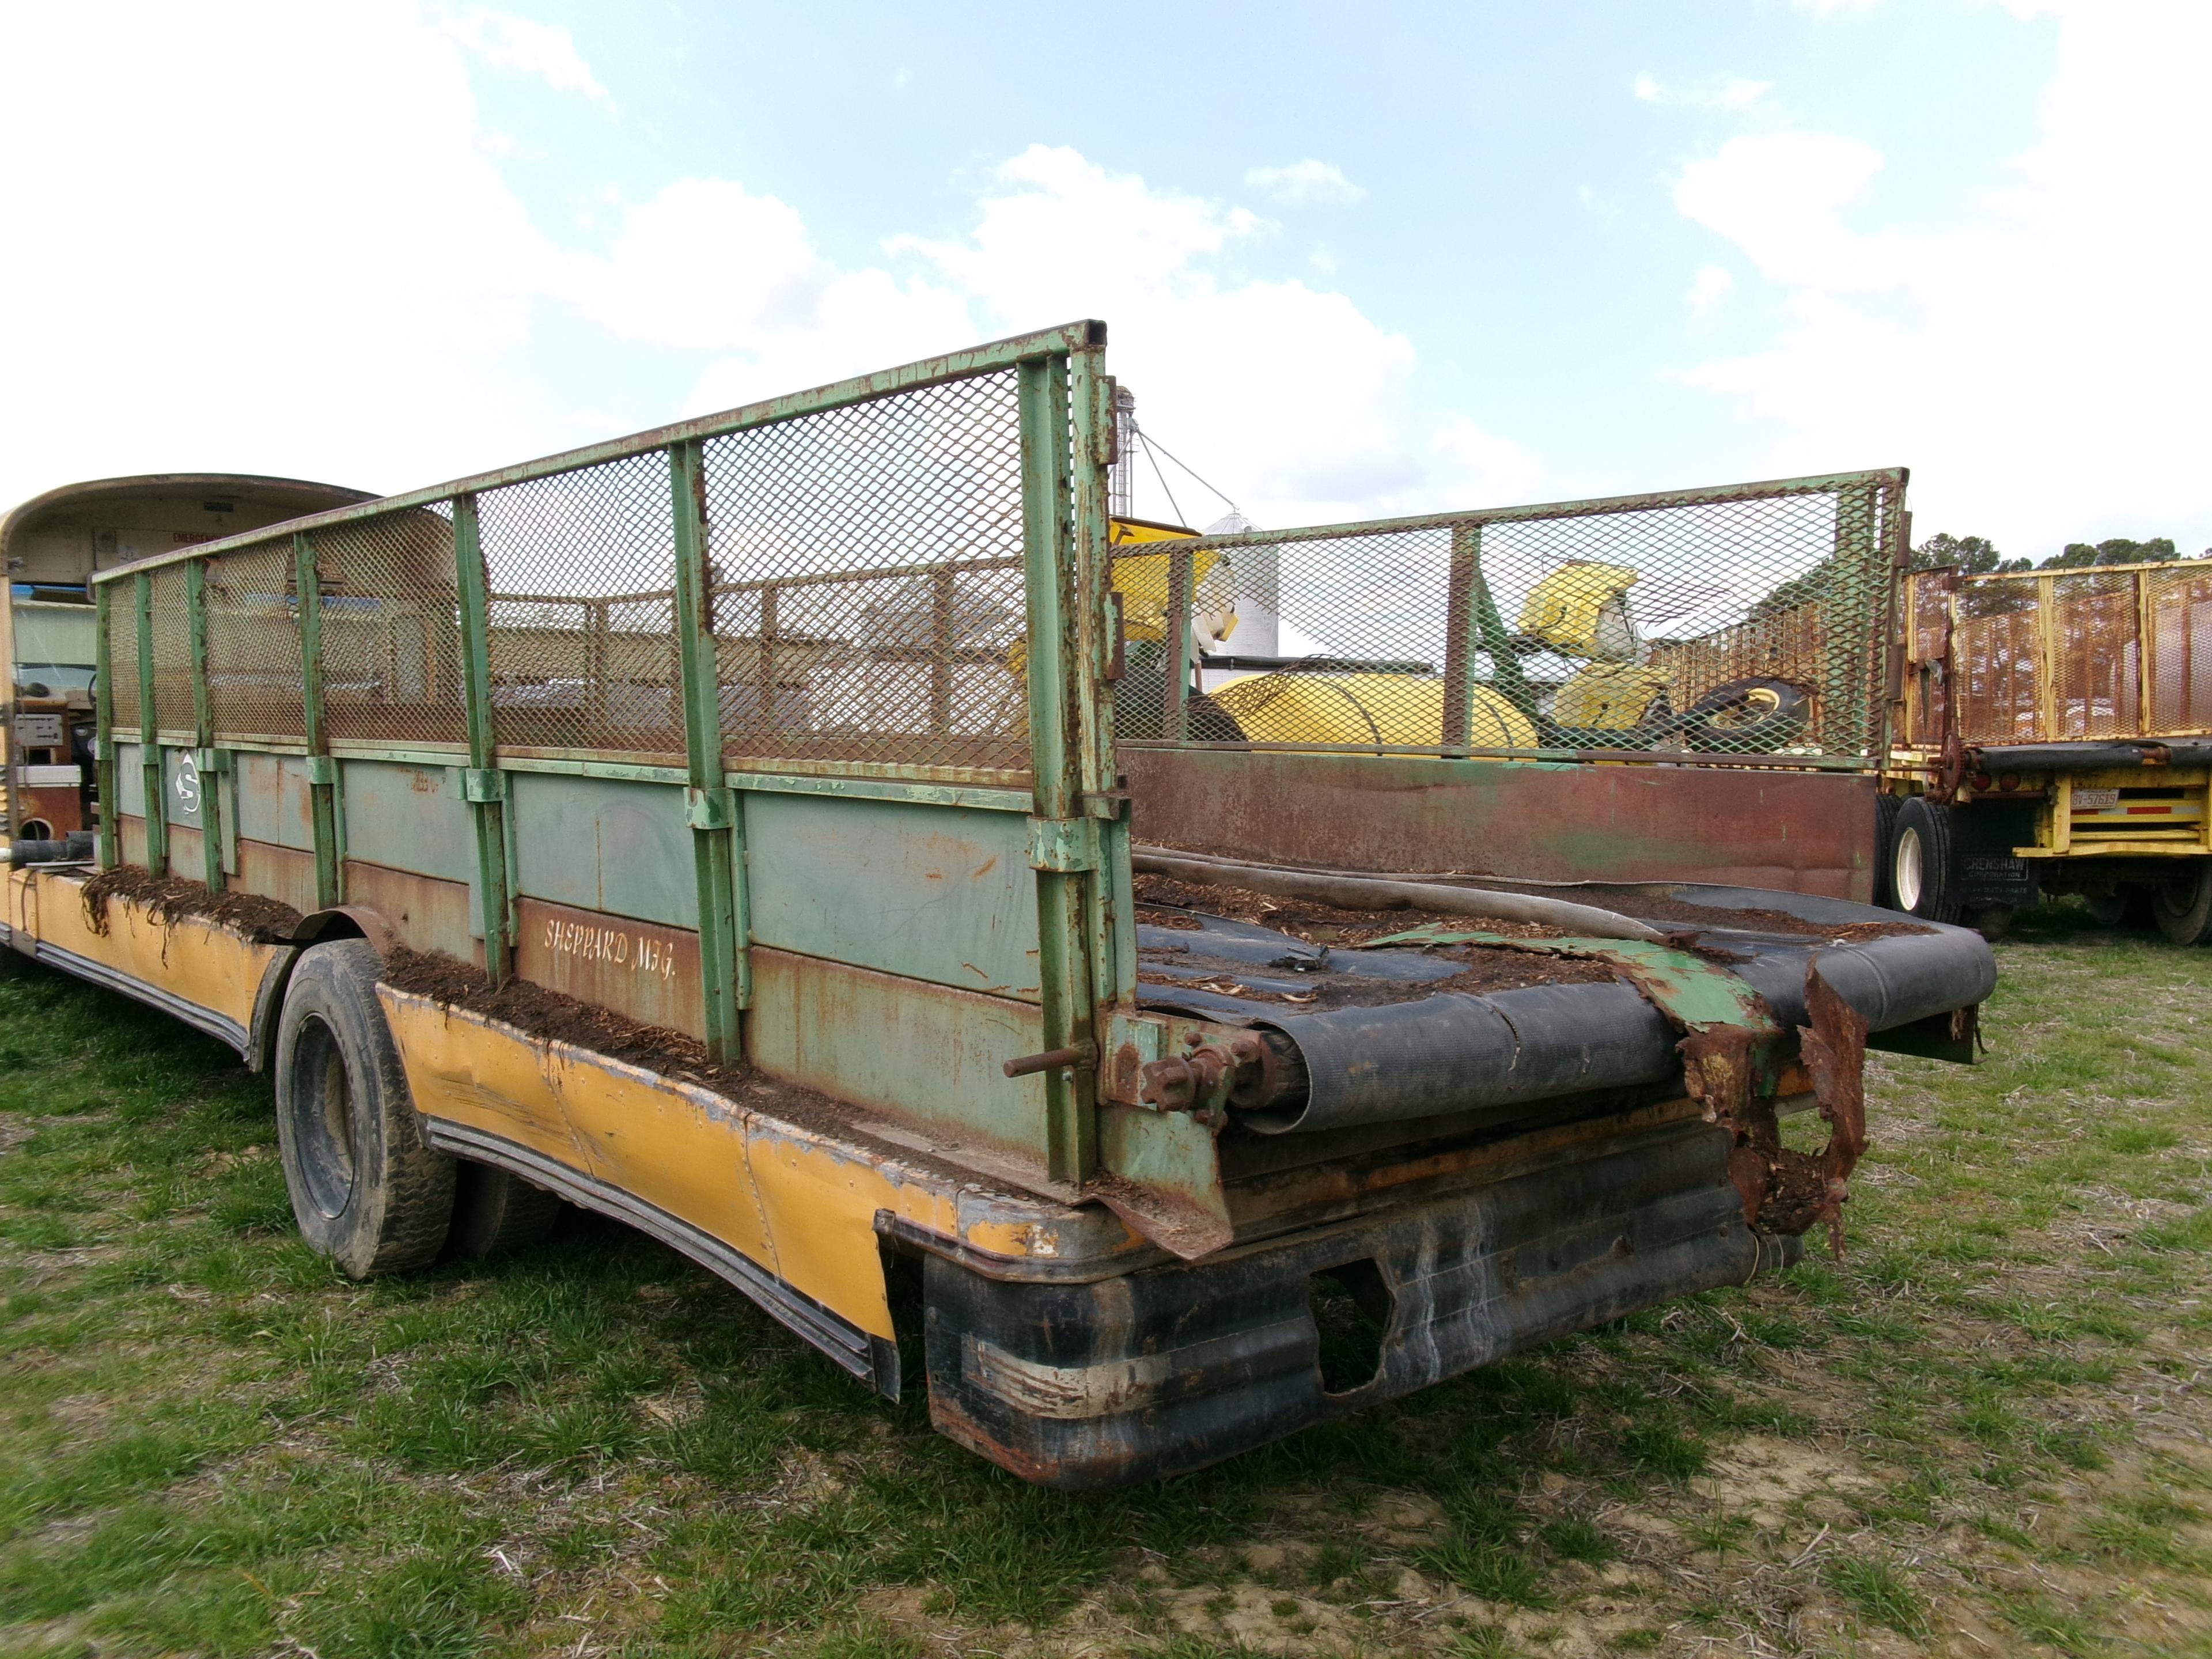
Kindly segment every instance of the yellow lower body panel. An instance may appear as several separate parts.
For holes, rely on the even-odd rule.
[[[167,1012],[248,1053],[256,1004],[268,969],[288,946],[254,942],[219,924],[193,915],[156,923],[143,908],[120,896],[111,897],[105,907],[106,930],[97,931],[83,903],[82,878],[35,870],[8,872],[4,918],[15,949]]]
[[[437,1128],[447,1124],[519,1146],[609,1193],[623,1194],[739,1254],[763,1272],[870,1336],[890,1341],[894,1335],[876,1224],[879,1211],[951,1240],[963,1236],[957,1186],[697,1088],[562,1042],[535,1039],[511,1027],[383,986],[379,990],[417,1109]]]

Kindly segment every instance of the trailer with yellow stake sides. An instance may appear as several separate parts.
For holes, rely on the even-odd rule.
[[[1899,713],[1883,814],[1887,893],[1898,908],[1926,917],[1999,927],[2013,911],[2050,895],[2080,894],[2100,921],[2147,921],[2176,945],[2212,941],[2212,816],[2206,805],[2212,767],[2212,562],[2185,561],[1972,575],[1945,568],[1908,576],[1900,644]]]
[[[1478,514],[1441,523],[1442,638],[1327,669],[1220,666],[1269,593],[1288,605],[1293,571],[1109,514],[1113,406],[1103,325],[1085,321],[428,489],[322,511],[96,574],[100,830],[94,858],[19,857],[5,882],[6,942],[19,953],[169,1011],[270,1071],[292,1209],[307,1241],[361,1278],[519,1246],[565,1200],[625,1220],[724,1277],[868,1388],[925,1391],[940,1431],[1030,1480],[1085,1488],[1176,1474],[1669,1297],[1774,1269],[1814,1230],[1839,1237],[1850,1175],[1870,1136],[1860,1067],[1869,1045],[1965,1060],[1995,970],[1974,933],[1820,896],[1627,875],[1574,886],[1316,870],[1273,803],[1297,781],[1381,800],[1403,787],[1418,744],[1332,739],[1317,714],[1415,679],[1433,768],[1466,768],[1484,735],[1559,732],[1577,669],[1504,581],[1510,519]],[[1856,477],[1786,495],[1689,502],[1698,521],[1773,526],[1805,498],[1848,540],[1872,485]],[[1682,503],[1635,500],[1528,511],[1633,542]],[[1532,687],[1555,674],[1547,726],[1469,666],[1489,641]],[[1221,763],[1210,799],[1144,763],[1181,748]],[[1645,668],[1668,647],[1607,644],[1597,599],[1584,662]],[[1784,1147],[1777,1121],[1800,1109],[1826,1120],[1819,1152]],[[1252,583],[1203,630],[1181,621],[1230,581]],[[1632,728],[1649,744],[1693,740],[1646,705]],[[1271,741],[1272,676],[1304,700]],[[1612,830],[1560,825],[1593,863]]]

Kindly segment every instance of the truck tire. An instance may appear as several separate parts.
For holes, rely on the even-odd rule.
[[[1874,872],[1874,903],[1878,907],[1896,909],[1902,908],[1896,902],[1893,866],[1897,817],[1904,798],[1884,793],[1876,795],[1875,866]]]
[[[2192,860],[2187,873],[2172,881],[2160,884],[2151,890],[2151,909],[2160,932],[2171,943],[2180,945],[2200,945],[2212,938],[2212,860]]]
[[[2112,928],[2140,927],[2148,919],[2148,890],[2135,884],[2119,886],[2109,894],[2084,894],[2084,903],[2090,918],[2100,926]]]
[[[565,1205],[558,1196],[507,1170],[465,1159],[458,1164],[453,1214],[445,1244],[445,1254],[451,1258],[469,1261],[491,1261],[517,1254],[542,1241],[553,1227]]]
[[[1889,868],[1895,908],[1929,921],[1954,924],[1960,917],[1949,809],[1917,795],[1905,799],[1899,809],[1893,837]]]
[[[301,954],[289,977],[276,1037],[275,1081],[280,1151],[294,1213],[305,1242],[357,1280],[423,1266],[435,1259],[446,1240],[455,1192],[455,1164],[424,1144],[397,1050],[374,992],[382,961],[368,941],[347,938],[314,945]]]

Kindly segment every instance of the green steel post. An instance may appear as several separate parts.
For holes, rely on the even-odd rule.
[[[675,550],[675,607],[688,763],[687,819],[693,831],[700,935],[701,977],[709,1058],[726,1063],[739,1058],[744,1048],[740,1010],[750,1004],[749,910],[742,854],[743,806],[722,778],[719,654],[713,625],[702,447],[696,441],[675,444],[668,450]]]
[[[464,793],[471,808],[477,842],[479,908],[485,970],[492,985],[502,984],[510,970],[504,776],[496,768],[489,641],[489,581],[481,545],[477,502],[473,494],[453,498],[453,513],[460,629],[460,646],[469,754]]]
[[[194,765],[198,775],[204,880],[211,891],[222,891],[226,884],[222,860],[222,821],[219,774],[209,763],[212,754],[213,730],[210,691],[204,560],[193,560],[185,566],[189,647],[193,693]]]
[[[335,764],[329,755],[325,716],[325,693],[320,631],[320,576],[312,538],[303,532],[294,536],[295,570],[301,651],[304,739],[307,754],[319,908],[342,902],[342,868],[337,845]]]
[[[1085,922],[1095,1006],[1133,998],[1135,985],[1133,920],[1128,905],[1120,902],[1120,872],[1126,867],[1128,824],[1114,744],[1113,683],[1108,678],[1120,644],[1110,634],[1120,617],[1110,603],[1109,465],[1113,434],[1112,381],[1104,373],[1103,345],[1092,345],[1072,353],[1070,392],[1074,419],[1073,510],[1079,652],[1076,702],[1083,735],[1084,809],[1096,822],[1099,866],[1086,885]]]
[[[97,854],[100,869],[114,868],[119,861],[118,772],[114,758],[110,586],[94,586],[96,776],[99,811]]]
[[[162,748],[159,742],[159,712],[155,707],[155,683],[151,615],[151,578],[143,571],[135,579],[142,738],[142,770],[148,869],[157,876],[167,874],[167,792]]]
[[[1092,972],[1086,958],[1086,891],[1096,873],[1095,831],[1081,817],[1081,738],[1074,706],[1083,684],[1076,627],[1069,446],[1068,357],[1057,353],[1018,365],[1028,654],[1026,680],[1034,795],[1031,856],[1038,891],[1042,1045],[1047,1050],[1093,1044],[1092,1062],[1042,1074],[1046,1095],[1048,1175],[1055,1181],[1080,1183],[1097,1166]]]

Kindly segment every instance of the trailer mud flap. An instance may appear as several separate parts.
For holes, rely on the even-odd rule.
[[[941,1255],[926,1267],[926,1346],[933,1423],[949,1437],[1028,1479],[1072,1489],[1099,1488],[1180,1474],[1541,1343],[1698,1290],[1740,1282],[1796,1258],[1797,1242],[1755,1237],[1727,1168],[1730,1136],[1718,1127],[1691,1122],[1609,1157],[1536,1173],[1396,1214],[1086,1284],[1036,1284],[988,1279]],[[1373,1316],[1372,1370],[1346,1377],[1325,1367],[1322,1316],[1332,1279]]]

